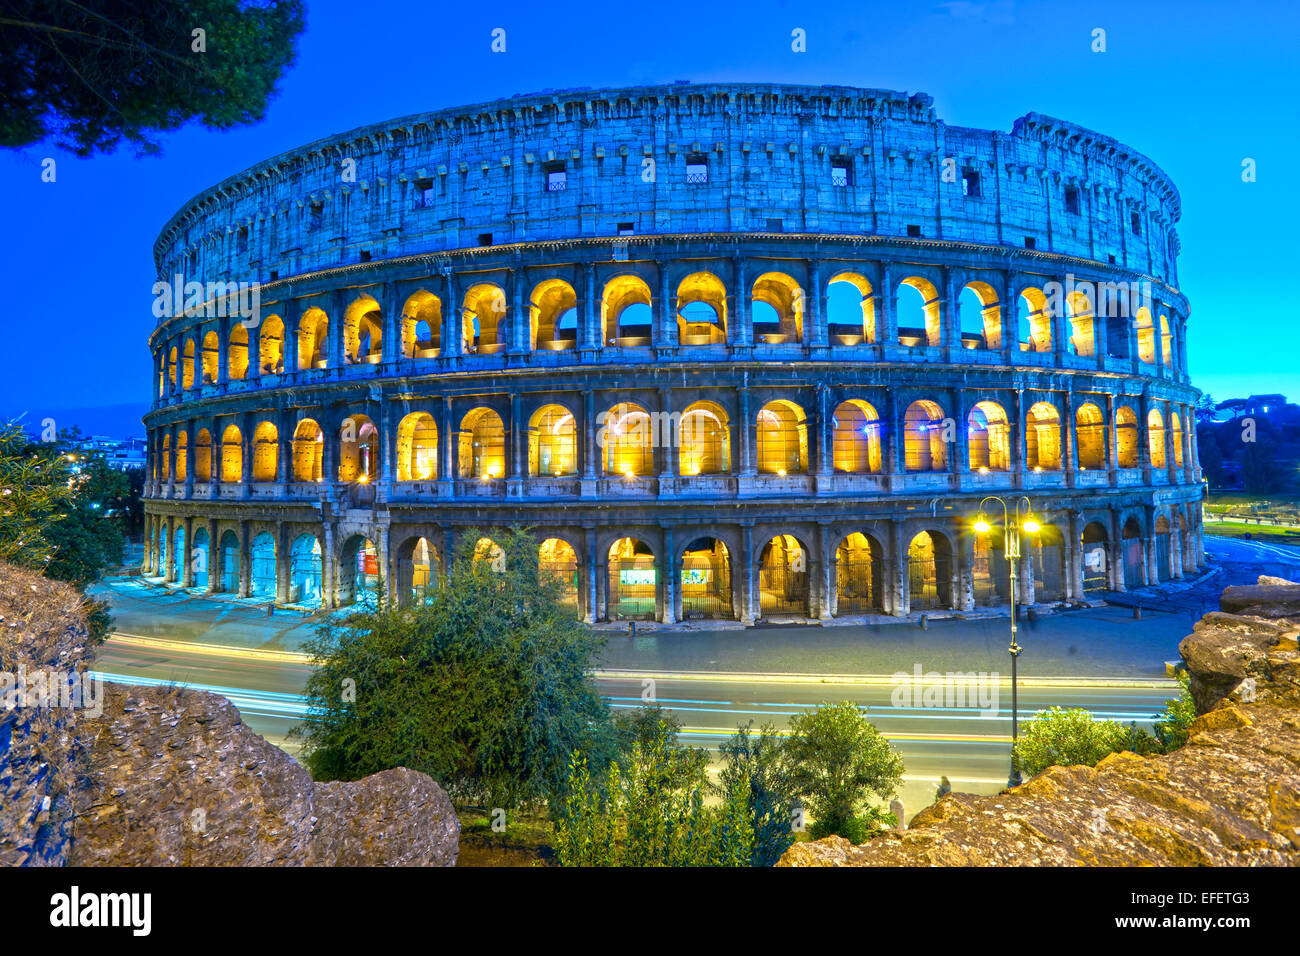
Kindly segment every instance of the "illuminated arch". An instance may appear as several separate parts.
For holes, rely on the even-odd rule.
[[[768,344],[801,343],[803,339],[804,294],[798,283],[789,275],[778,272],[769,272],[761,275],[754,282],[751,291],[751,320],[754,330],[754,339]]]
[[[352,302],[345,311],[343,328],[345,364],[378,364],[382,355],[382,318],[379,303],[369,295],[362,295]]]
[[[577,475],[576,430],[574,415],[565,406],[558,404],[547,404],[537,409],[529,419],[529,476],[563,476]]]
[[[833,439],[832,448],[832,463],[834,472],[850,474],[879,474],[882,468],[881,435],[881,421],[876,409],[864,400],[851,399],[841,403],[835,408],[832,418]]]
[[[338,481],[346,482],[369,483],[380,476],[380,465],[377,429],[369,417],[363,414],[354,414],[344,419],[339,429],[339,454]]]
[[[1065,300],[1067,315],[1070,325],[1069,345],[1072,352],[1080,357],[1091,357],[1095,355],[1095,307],[1089,294],[1083,290],[1074,290]]]
[[[164,434],[162,440],[160,457],[159,480],[166,482],[172,479],[172,467],[171,438],[170,434]]]
[[[835,561],[836,614],[879,611],[883,610],[882,563],[879,557],[882,553],[879,545],[868,536],[859,532],[853,532],[842,539],[836,550]]]
[[[259,331],[259,367],[262,374],[281,374],[284,370],[284,323],[278,315],[270,315],[262,324]]]
[[[727,340],[728,321],[725,286],[717,276],[708,272],[696,272],[687,276],[678,284],[676,310],[680,343],[684,345],[724,344]]]
[[[567,350],[577,348],[577,296],[571,285],[562,279],[554,278],[542,281],[533,287],[529,303],[530,325],[530,348],[551,351]]]
[[[1023,352],[1050,352],[1053,347],[1050,304],[1042,289],[1031,287],[1022,290],[1017,300],[1017,322],[1019,338],[1019,349]]]
[[[1139,307],[1134,317],[1138,348],[1138,355],[1140,362],[1147,364],[1154,364],[1156,360],[1155,351],[1155,331],[1150,310],[1145,307]]]
[[[761,474],[785,475],[806,473],[808,464],[808,442],[807,425],[802,408],[793,402],[783,399],[769,402],[758,412],[756,434],[757,471]]]
[[[440,299],[426,290],[418,290],[409,297],[403,305],[401,327],[401,356],[407,359],[437,357],[440,353],[440,347],[442,316]]]
[[[306,310],[300,318],[298,333],[298,369],[303,370],[326,368],[328,362],[328,336],[329,320],[324,310],[314,307]]]
[[[243,457],[242,436],[238,427],[232,424],[225,428],[222,438],[220,479],[222,483],[240,483],[243,478]]]
[[[211,481],[212,473],[212,438],[210,432],[206,429],[200,429],[196,435],[194,451],[194,469],[196,481],[206,483]]]
[[[415,412],[405,416],[398,424],[397,444],[396,481],[430,480],[437,477],[438,434],[436,424],[432,416],[424,412]]]
[[[177,436],[175,455],[175,475],[177,481],[184,481],[187,476],[187,472],[188,464],[187,460],[188,444],[188,434],[184,431],[180,431]]]
[[[1161,345],[1161,352],[1162,364],[1167,367],[1172,366],[1173,362],[1172,349],[1172,335],[1168,318],[1167,316],[1162,314],[1159,318]]]
[[[910,276],[901,280],[896,290],[897,316],[899,345],[939,347],[942,343],[940,309],[938,291],[930,281],[920,276]]]
[[[1080,470],[1101,470],[1107,466],[1104,416],[1099,407],[1091,403],[1083,403],[1075,412],[1075,432]]]
[[[236,322],[232,327],[230,332],[227,359],[228,364],[227,368],[228,378],[233,381],[240,381],[246,377],[249,365],[248,330],[241,322]]]
[[[971,281],[964,286],[959,297],[959,315],[962,346],[969,349],[997,350],[1001,348],[1003,335],[1001,309],[997,293],[990,284],[980,281]]]
[[[195,341],[191,338],[187,338],[184,344],[183,357],[181,369],[181,388],[187,390],[194,387],[195,357]]]
[[[927,472],[946,471],[948,463],[943,410],[937,403],[929,400],[916,400],[909,405],[904,416],[904,437],[905,467],[906,471]]]
[[[810,584],[808,569],[808,552],[806,546],[793,535],[783,534],[772,538],[763,546],[759,563],[759,579],[760,613],[765,614],[786,614],[805,615],[809,614]]]
[[[1026,448],[1026,467],[1032,471],[1055,471],[1062,469],[1062,456],[1060,436],[1060,415],[1055,406],[1046,402],[1037,402],[1030,407],[1026,414],[1025,430]]]
[[[683,476],[728,474],[730,470],[730,442],[728,417],[720,405],[711,401],[698,401],[688,406],[682,413],[679,424],[679,471]]]
[[[875,301],[871,284],[864,276],[851,272],[841,272],[832,277],[827,284],[827,315],[828,335],[832,344],[849,346],[863,344],[874,344],[877,340]]]
[[[1182,421],[1180,415],[1176,412],[1171,412],[1170,421],[1174,459],[1175,465],[1180,468],[1184,466],[1184,454],[1183,443],[1184,439]]]
[[[201,354],[202,384],[215,384],[219,376],[220,341],[216,331],[209,330],[203,337]]]
[[[458,443],[458,474],[460,478],[470,478],[486,480],[503,478],[505,474],[505,434],[501,417],[492,408],[478,407],[466,414],[462,420]]]
[[[988,400],[975,403],[967,417],[968,441],[968,465],[970,470],[977,473],[1009,471],[1011,466],[1010,437],[1010,426],[1008,416],[1000,404]]]
[[[646,282],[634,275],[621,275],[608,280],[603,287],[601,299],[601,315],[602,343],[606,345],[649,345],[652,337],[651,291]]]
[[[908,590],[910,611],[935,610],[952,606],[952,547],[946,536],[938,532],[922,531],[911,539],[907,552]]]
[[[467,354],[495,354],[503,347],[500,339],[501,323],[507,311],[507,302],[504,290],[500,286],[490,283],[479,283],[470,287],[464,295],[461,313],[461,329],[463,349]]]
[[[308,418],[299,421],[295,429],[292,441],[292,476],[294,481],[311,482],[318,482],[322,480],[322,460],[324,440],[323,432],[315,420]]]
[[[256,482],[276,481],[278,464],[278,431],[275,425],[267,420],[257,425],[254,431],[253,443],[252,480]]]
[[[603,414],[601,427],[603,438],[605,475],[620,475],[628,477],[653,474],[653,438],[650,418],[646,410],[637,404],[624,402],[615,405]]]
[[[1147,417],[1147,425],[1148,443],[1151,466],[1155,468],[1162,468],[1166,466],[1165,444],[1165,429],[1163,416],[1158,409],[1151,409]]]
[[[653,550],[641,540],[625,536],[613,542],[608,551],[608,581],[606,610],[609,620],[652,620],[656,614],[657,572]]]
[[[1139,439],[1137,417],[1133,409],[1126,405],[1117,407],[1115,413],[1116,453],[1117,467],[1122,468],[1136,468],[1139,463]]]
[[[682,552],[680,571],[682,619],[726,619],[734,617],[731,582],[731,562],[729,552],[724,542],[714,537],[703,537],[691,541]]]
[[[578,564],[575,549],[565,540],[553,537],[542,540],[538,549],[539,574],[555,581],[559,587],[561,603],[576,612],[578,604]]]

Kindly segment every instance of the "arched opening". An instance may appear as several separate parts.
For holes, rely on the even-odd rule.
[[[312,607],[322,606],[322,552],[319,540],[312,534],[301,534],[292,542],[290,556],[289,589],[288,599],[290,603]]]
[[[755,341],[767,344],[801,343],[803,339],[803,324],[804,298],[803,291],[793,278],[783,273],[769,272],[759,276],[752,286],[751,295],[751,316]]]
[[[540,543],[538,552],[539,574],[553,578],[559,585],[561,602],[576,613],[578,606],[578,565],[576,551],[567,541],[559,538],[547,538]]]
[[[712,537],[702,537],[691,542],[683,552],[680,573],[683,619],[728,619],[734,616],[732,599],[729,552],[722,540]]]
[[[634,275],[622,275],[609,280],[603,287],[601,302],[602,344],[625,347],[646,346],[651,345],[653,324],[650,289],[646,282]]]
[[[759,579],[760,613],[764,615],[775,614],[789,614],[806,617],[809,613],[810,585],[808,570],[808,553],[804,545],[792,535],[784,534],[772,538],[764,546],[760,556]]]
[[[1003,407],[994,401],[980,401],[972,408],[967,418],[969,468],[974,473],[1005,472],[1010,471],[1010,435],[1009,420]]]
[[[942,345],[939,296],[934,284],[921,277],[913,276],[902,280],[897,288],[896,299],[896,313],[899,344],[906,346],[922,346],[937,347]]]
[[[562,477],[577,475],[576,429],[574,416],[564,405],[549,404],[541,407],[532,414],[529,421],[529,475]]]
[[[975,281],[964,286],[959,297],[959,314],[961,341],[963,348],[975,350],[999,350],[1002,346],[1002,333],[1001,310],[997,295],[993,287],[986,283]]]
[[[361,535],[352,535],[344,543],[340,553],[339,568],[339,579],[336,587],[338,607],[355,605],[364,610],[374,610],[379,607],[380,571],[378,552],[371,540]]]
[[[481,283],[470,287],[464,297],[462,311],[462,338],[464,351],[468,354],[495,354],[501,350],[502,344],[500,337],[501,323],[507,311],[507,300],[504,292],[497,284]]]
[[[1122,530],[1123,573],[1125,586],[1129,588],[1141,587],[1145,582],[1145,554],[1140,526],[1134,518],[1129,518],[1125,523]]]
[[[655,617],[656,603],[656,571],[653,551],[644,542],[625,536],[614,542],[608,550],[608,584],[607,615],[610,620],[651,620]]]
[[[378,364],[381,360],[382,350],[381,345],[383,325],[380,307],[377,301],[368,295],[363,295],[350,304],[344,313],[344,360],[346,364]]]
[[[707,272],[696,272],[684,278],[678,285],[676,310],[680,343],[684,345],[698,345],[721,344],[726,343],[728,324],[725,287],[719,277]]]
[[[248,329],[240,322],[236,322],[232,327],[229,338],[228,355],[228,376],[230,380],[235,381],[243,380],[246,376],[249,364]]]
[[[164,434],[162,440],[160,459],[159,479],[165,482],[171,480],[172,474],[171,434]]]
[[[174,563],[172,579],[180,583],[184,580],[185,564],[189,557],[186,547],[184,525],[178,522],[175,526],[173,534],[173,547]]]
[[[294,481],[311,482],[318,482],[322,480],[322,471],[323,433],[318,424],[312,419],[302,419],[296,426],[292,442],[292,472]]]
[[[1091,357],[1095,355],[1095,308],[1089,294],[1083,290],[1075,290],[1068,296],[1065,303],[1070,326],[1070,334],[1069,347],[1073,354],[1083,357]]]
[[[1050,352],[1053,346],[1051,322],[1051,312],[1047,298],[1042,289],[1031,287],[1023,290],[1017,300],[1017,325],[1019,337],[1019,349],[1023,352]]]
[[[1119,468],[1134,468],[1138,466],[1139,458],[1139,439],[1136,412],[1129,406],[1121,406],[1116,409],[1115,416],[1116,448],[1117,464]]]
[[[437,456],[438,440],[436,423],[429,413],[418,412],[407,415],[398,423],[396,481],[419,481],[433,479],[437,474]]]
[[[1157,564],[1157,577],[1159,581],[1167,581],[1172,578],[1171,547],[1171,527],[1167,518],[1162,515],[1157,517],[1155,524],[1154,542],[1156,550]]]
[[[220,588],[223,593],[237,594],[240,587],[240,549],[238,536],[232,531],[226,531],[221,536],[220,543],[221,565],[221,577]]]
[[[787,400],[777,400],[768,403],[758,412],[756,434],[757,469],[759,473],[781,476],[806,473],[808,462],[808,447],[807,426],[803,411],[798,405]]]
[[[178,350],[176,346],[172,346],[168,354],[167,369],[167,373],[169,386],[173,389],[176,387],[177,381]]]
[[[210,546],[210,541],[208,531],[202,527],[194,531],[191,559],[193,570],[193,587],[197,589],[207,589],[209,584]]]
[[[1061,469],[1062,465],[1060,434],[1060,416],[1055,406],[1046,402],[1039,402],[1032,405],[1026,416],[1026,465],[1030,471],[1056,471]]]
[[[326,314],[321,308],[308,308],[299,321],[298,344],[298,366],[299,370],[322,369],[327,366],[328,338],[328,319]]]
[[[491,537],[480,537],[475,543],[473,559],[476,563],[481,562],[487,563],[494,572],[503,572],[505,568],[505,552]]]
[[[1167,367],[1172,366],[1173,362],[1172,349],[1172,335],[1168,318],[1164,315],[1159,316],[1161,343],[1161,352],[1162,364]]]
[[[1147,418],[1147,428],[1150,460],[1152,468],[1162,468],[1166,466],[1165,445],[1165,431],[1163,417],[1158,409],[1151,409]]]
[[[486,407],[472,409],[463,419],[458,439],[458,474],[460,478],[488,480],[503,478],[505,473],[505,436],[502,418],[493,410]]]
[[[882,598],[880,548],[872,539],[858,531],[843,538],[836,551],[835,566],[836,614],[878,612],[883,609]]]
[[[219,356],[220,348],[219,337],[215,331],[209,331],[203,336],[201,361],[202,367],[202,384],[214,384],[218,381],[219,369]]]
[[[882,463],[881,442],[881,423],[878,414],[872,405],[859,399],[851,399],[838,404],[832,415],[832,463],[834,472],[848,474],[877,474],[881,472]]]
[[[1140,362],[1147,364],[1154,364],[1156,360],[1155,351],[1155,331],[1150,311],[1145,307],[1139,307],[1134,318],[1138,348],[1138,355]]]
[[[1004,553],[1004,543],[1000,534],[980,534],[974,536],[972,567],[972,595],[975,606],[985,607],[1008,603],[1010,588],[1010,569]]]
[[[338,481],[348,483],[368,483],[378,479],[380,472],[378,433],[374,424],[366,415],[356,414],[345,418],[341,425],[339,435],[339,458]]]
[[[250,597],[261,599],[275,599],[277,586],[276,552],[274,537],[266,531],[255,536],[250,546]]]
[[[220,479],[222,483],[240,483],[243,478],[243,459],[242,436],[239,429],[234,425],[230,425],[223,431],[221,454],[221,475]]]
[[[653,458],[651,420],[646,411],[638,405],[630,403],[618,403],[600,416],[598,442],[604,446],[604,469],[606,475],[618,475],[629,477],[653,474]]]
[[[397,552],[397,581],[396,588],[399,604],[405,605],[409,603],[426,604],[436,588],[441,571],[441,561],[435,548],[423,536],[406,540]]]
[[[195,456],[194,466],[196,482],[211,482],[212,474],[212,440],[210,432],[206,429],[200,429],[196,436],[194,452]]]
[[[284,323],[278,315],[271,315],[262,323],[258,333],[259,367],[261,374],[281,374],[284,370]]]
[[[577,347],[577,299],[574,289],[564,280],[553,278],[538,283],[532,291],[530,303],[530,325],[531,345],[533,349],[554,351],[573,349]]]
[[[1170,418],[1172,431],[1172,441],[1174,462],[1177,467],[1182,468],[1184,464],[1184,453],[1183,444],[1184,438],[1181,418],[1177,412],[1171,412]]]
[[[1076,411],[1075,431],[1080,470],[1101,470],[1106,468],[1106,448],[1104,419],[1101,410],[1094,404],[1084,403]]]
[[[401,332],[402,356],[409,359],[437,357],[440,353],[440,343],[442,316],[440,299],[427,291],[419,290],[411,295],[403,305]]]
[[[188,390],[194,386],[195,357],[195,344],[193,339],[186,339],[184,346],[182,369],[182,388]]]
[[[729,422],[726,413],[719,404],[709,401],[699,401],[688,406],[682,414],[679,424],[679,464],[680,474],[686,476],[727,474],[730,470]]]
[[[924,472],[946,471],[948,463],[943,411],[937,403],[927,400],[917,400],[909,405],[904,416],[904,437],[905,467],[907,471]]]
[[[175,455],[175,477],[178,482],[183,482],[187,479],[188,457],[188,437],[186,432],[182,431],[177,434],[177,439]]]
[[[844,272],[831,277],[827,287],[827,319],[829,340],[834,345],[850,346],[876,343],[875,299],[870,282],[864,277],[856,273]]]
[[[952,607],[952,551],[947,539],[943,534],[922,531],[911,540],[908,550],[909,607],[911,611],[921,611]]]
[[[1026,537],[1025,548],[1034,584],[1035,603],[1051,603],[1064,601],[1066,597],[1064,539],[1059,529],[1053,525],[1043,524],[1038,532]]]
[[[1108,550],[1108,534],[1103,524],[1096,522],[1091,522],[1086,525],[1081,534],[1081,560],[1083,575],[1083,589],[1085,593],[1110,590],[1110,572]]]
[[[257,425],[254,432],[253,447],[252,478],[253,482],[271,482],[277,480],[278,466],[278,430],[272,422],[263,421]]]

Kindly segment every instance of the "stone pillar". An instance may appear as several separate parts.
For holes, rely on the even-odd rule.
[[[893,285],[893,272],[891,263],[885,262],[882,267],[880,288],[876,290],[877,301],[876,315],[877,343],[893,347],[898,344],[897,318],[895,308]]]
[[[510,320],[510,343],[508,349],[509,355],[521,355],[530,351],[535,347],[532,335],[532,316],[531,303],[525,293],[526,280],[523,267],[511,269],[512,306]]]
[[[1181,476],[1179,475],[1174,445],[1173,422],[1174,407],[1172,403],[1166,402],[1164,408],[1164,437],[1166,472],[1167,478],[1170,484],[1176,484],[1180,483]]]
[[[1066,487],[1074,487],[1079,466],[1074,399],[1073,387],[1069,387],[1064,394],[1064,412],[1062,424],[1062,434],[1065,441],[1062,458],[1065,471]]]
[[[597,620],[598,603],[597,590],[597,548],[596,531],[594,527],[588,527],[585,532],[586,598],[584,621],[589,624],[594,624]]]
[[[830,388],[823,382],[819,382],[815,391],[816,462],[816,475],[820,477],[828,477],[832,474],[831,409]]]
[[[523,459],[523,451],[527,441],[527,430],[522,418],[522,403],[520,394],[516,392],[510,395],[509,428],[509,458],[507,466],[508,478],[515,483],[521,483],[526,471],[526,464]]]
[[[903,525],[900,519],[890,519],[888,535],[889,547],[887,591],[886,611],[894,616],[906,616],[910,610],[910,596],[908,592],[908,561],[907,548],[903,533]]]
[[[394,583],[390,528],[387,523],[378,525],[378,540],[374,542],[377,551],[379,607],[397,607],[398,597]]]
[[[402,304],[396,283],[390,282],[384,284],[382,291],[383,300],[381,304],[381,362],[387,365],[394,363],[401,357]]]
[[[587,481],[596,481],[598,474],[597,463],[600,453],[596,441],[596,417],[594,395],[594,390],[588,389],[582,392],[583,400],[583,415],[582,480]]]
[[[207,520],[208,537],[209,541],[207,560],[208,578],[206,593],[213,594],[221,591],[221,577],[224,570],[221,563],[221,547],[218,535],[218,522],[214,517]]]
[[[969,431],[969,413],[967,392],[963,389],[953,389],[953,415],[955,427],[954,452],[949,470],[954,474],[963,475],[970,473]]]
[[[239,584],[238,597],[248,597],[251,593],[251,560],[249,526],[248,521],[241,519],[238,523],[239,553]]]
[[[678,472],[678,457],[677,436],[673,421],[673,406],[671,389],[664,387],[658,390],[659,402],[659,409],[661,413],[660,425],[652,437],[656,470],[661,481],[670,481]]]
[[[657,317],[658,337],[658,342],[677,344],[678,340],[678,327],[676,314],[675,299],[670,288],[668,270],[664,263],[659,263],[659,292],[657,309],[652,309],[652,316]]]
[[[182,519],[183,524],[186,553],[178,556],[182,563],[179,575],[183,588],[190,588],[194,587],[194,561],[193,557],[195,550],[193,539],[193,529],[194,517],[187,516]]]
[[[345,364],[345,343],[344,328],[346,324],[346,300],[344,292],[338,291],[331,296],[331,305],[327,333],[328,358],[327,367],[337,370],[342,369]]]
[[[580,284],[580,299],[578,303],[579,339],[578,343],[581,361],[589,361],[593,356],[594,351],[601,346],[600,318],[601,312],[601,302],[596,293],[595,284],[595,266],[590,262],[584,262],[581,267]]]
[[[756,618],[757,593],[753,549],[753,532],[752,525],[747,524],[742,526],[742,551],[740,557],[740,566],[736,569],[741,585],[739,592],[740,599],[739,618],[743,625],[749,626],[753,624]]]
[[[674,536],[672,527],[663,527],[662,534],[663,539],[662,554],[659,564],[662,570],[661,584],[657,590],[660,592],[660,621],[667,624],[675,623],[677,619],[676,610],[678,589],[677,582]]]
[[[439,355],[444,358],[454,358],[463,354],[462,342],[463,326],[463,304],[460,300],[459,280],[457,274],[447,267],[443,272],[445,288],[445,295],[442,311],[442,324]]]
[[[323,524],[322,575],[322,606],[328,610],[337,607],[336,583],[338,576],[337,560],[335,542],[335,529],[332,519],[326,519]]]
[[[805,313],[805,340],[814,348],[826,347],[828,343],[828,334],[826,312],[825,287],[822,281],[821,260],[815,258],[808,261],[807,270],[810,287],[804,296],[807,307]]]
[[[1111,581],[1111,589],[1118,592],[1126,591],[1127,587],[1124,573],[1124,546],[1122,534],[1122,524],[1119,519],[1119,512],[1110,508],[1109,515],[1110,520],[1109,549],[1109,569]]]
[[[1083,578],[1081,536],[1081,529],[1082,514],[1076,510],[1070,510],[1066,514],[1065,540],[1063,550],[1065,569],[1065,597],[1067,601],[1079,601],[1083,599]]]
[[[731,297],[734,304],[730,321],[734,322],[736,332],[730,339],[735,345],[743,349],[748,349],[753,343],[752,326],[750,322],[748,303],[749,295],[746,267],[747,263],[743,256],[736,256],[733,260],[734,286]]]
[[[1014,479],[1014,488],[1019,489],[1024,489],[1027,469],[1026,412],[1023,389],[1016,388],[1013,404],[1014,410],[1014,416],[1012,424],[1014,443],[1011,448],[1013,459],[1011,463]]]
[[[287,539],[286,527],[284,521],[278,521],[276,531],[276,548],[277,552],[276,571],[276,589],[275,604],[284,605],[290,603],[292,599],[290,591],[290,551]]]
[[[454,456],[456,447],[455,425],[453,419],[452,398],[445,396],[435,406],[437,421],[439,448],[437,458],[439,497],[450,498],[454,496],[454,484],[456,476]]]
[[[1148,505],[1144,507],[1143,550],[1144,548],[1145,584],[1154,584],[1159,582],[1158,550],[1155,535],[1156,515],[1154,506]]]
[[[283,371],[286,375],[296,373],[299,368],[299,357],[298,353],[299,339],[299,331],[298,327],[301,320],[301,306],[297,299],[289,299],[282,303],[284,330],[282,342],[283,354]]]
[[[974,592],[973,571],[975,536],[966,528],[962,527],[959,523],[953,536],[956,542],[955,557],[958,570],[957,577],[955,609],[964,612],[968,612],[974,609]]]
[[[750,410],[750,397],[747,383],[737,389],[738,395],[738,415],[737,428],[739,433],[738,438],[740,446],[740,475],[744,477],[751,477],[756,474],[753,447],[754,425],[753,417]]]
[[[822,620],[829,620],[832,616],[832,597],[834,584],[832,579],[833,553],[830,538],[829,522],[818,522],[818,560],[816,580],[818,584],[816,600],[815,616]]]
[[[1116,407],[1116,396],[1112,393],[1107,393],[1105,397],[1105,418],[1103,434],[1105,446],[1105,461],[1108,475],[1107,482],[1112,487],[1116,486],[1118,482],[1118,432],[1115,421]]]

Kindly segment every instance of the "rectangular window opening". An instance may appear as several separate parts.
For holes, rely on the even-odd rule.
[[[704,184],[708,182],[708,166],[707,157],[702,154],[690,154],[686,160],[686,183],[691,184]]]
[[[547,178],[547,192],[564,191],[567,185],[567,174],[565,164],[561,162],[549,162],[543,165]]]
[[[1065,207],[1067,212],[1076,215],[1080,213],[1080,206],[1079,191],[1077,187],[1070,186],[1065,188]]]
[[[907,237],[916,238],[922,237],[921,226],[910,223],[907,227]]]
[[[981,193],[980,176],[979,172],[969,167],[965,167],[962,173],[963,195],[968,197],[977,198],[981,197]]]
[[[831,157],[831,184],[835,187],[846,187],[852,184],[852,169],[851,160],[847,157]]]

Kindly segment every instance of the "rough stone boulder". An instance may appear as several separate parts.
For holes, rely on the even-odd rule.
[[[316,783],[293,758],[248,729],[229,700],[206,692],[113,686],[106,691],[103,718],[82,721],[88,727],[90,751],[86,780],[94,797],[76,819],[68,863],[78,865],[455,865],[460,825],[448,796],[428,775],[399,768],[351,782]]]
[[[887,831],[857,847],[838,837],[793,846],[780,861],[781,866],[1002,865],[1300,865],[1300,651],[1297,646],[1300,618],[1291,586],[1262,586],[1226,592],[1222,606],[1250,608],[1252,616],[1218,612],[1206,615],[1180,645],[1198,712],[1186,745],[1171,754],[1144,758],[1130,753],[1110,755],[1094,767],[1053,767],[1017,788],[990,797],[951,793],[916,815],[907,831]]]

